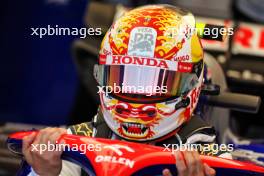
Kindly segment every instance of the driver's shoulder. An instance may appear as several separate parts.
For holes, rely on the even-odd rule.
[[[198,143],[211,143],[215,142],[216,134],[214,127],[207,123],[201,118],[198,116],[194,115],[188,122],[183,125],[182,126],[176,134],[164,140],[159,142],[158,145],[169,144],[178,144],[193,143],[191,144]]]
[[[92,120],[92,121],[82,123],[70,126],[68,129],[69,133],[76,135],[79,135],[93,137],[110,138],[109,137],[112,133],[112,132],[105,122],[103,116],[101,112],[99,111],[94,117]]]
[[[196,115],[194,115],[188,122],[184,124],[177,134],[181,139],[183,143],[195,143],[199,142],[210,143],[215,141],[216,136],[216,132],[213,126],[208,123],[201,118],[200,116]]]

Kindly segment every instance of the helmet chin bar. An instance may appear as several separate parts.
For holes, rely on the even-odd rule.
[[[183,101],[178,102],[175,106],[175,110],[177,110],[181,108],[185,108],[189,106],[190,102],[190,98],[188,97],[185,98],[181,100]]]

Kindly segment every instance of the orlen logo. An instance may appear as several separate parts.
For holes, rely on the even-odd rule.
[[[128,167],[133,168],[135,163],[136,162],[127,158],[121,157],[123,154],[122,150],[120,149],[124,149],[128,152],[134,153],[135,151],[131,148],[127,146],[119,145],[108,145],[103,147],[105,149],[109,149],[116,153],[119,156],[102,155],[100,155],[96,156],[95,161],[96,162],[105,162],[116,163],[128,166]]]

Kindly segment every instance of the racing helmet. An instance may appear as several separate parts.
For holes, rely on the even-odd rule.
[[[180,127],[191,118],[193,112],[197,104],[203,80],[203,71],[204,67],[203,54],[203,50],[198,36],[193,30],[195,27],[195,17],[189,12],[174,6],[168,5],[146,5],[127,12],[114,22],[103,39],[99,53],[99,63],[94,66],[94,75],[97,81],[102,88],[100,92],[100,107],[106,123],[112,131],[121,137],[127,140],[138,141],[145,141],[160,140],[175,134]]]

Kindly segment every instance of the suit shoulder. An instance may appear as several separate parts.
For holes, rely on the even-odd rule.
[[[82,123],[70,126],[69,129],[70,130],[72,134],[76,135],[87,136],[92,136],[93,132],[93,127],[92,122],[86,122]]]

